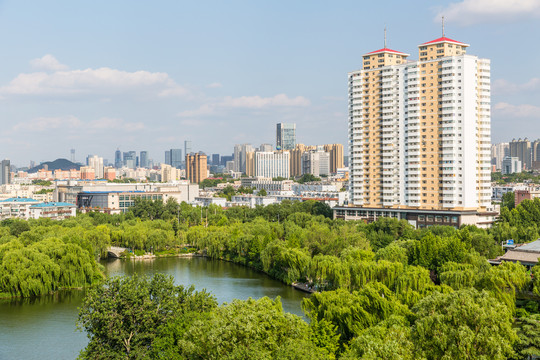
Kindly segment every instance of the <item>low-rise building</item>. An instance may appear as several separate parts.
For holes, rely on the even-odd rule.
[[[76,206],[75,204],[60,202],[50,202],[46,203],[41,203],[32,205],[29,207],[30,213],[29,217],[34,219],[43,218],[47,218],[57,220],[62,220],[67,218],[76,216]]]
[[[443,225],[452,226],[457,228],[463,225],[475,225],[480,228],[489,228],[497,218],[499,212],[493,211],[463,210],[441,210],[421,209],[399,208],[374,208],[366,207],[338,206],[333,208],[334,215],[334,219],[355,220],[361,220],[370,223],[382,217],[387,217],[406,220],[416,228],[428,228],[435,225]]]
[[[30,216],[30,208],[32,205],[39,204],[38,200],[30,198],[8,198],[0,201],[0,220],[10,219],[14,218],[23,219],[28,219]]]

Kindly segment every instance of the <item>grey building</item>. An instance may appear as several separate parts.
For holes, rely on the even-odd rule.
[[[276,129],[276,150],[293,150],[296,146],[296,123],[278,123]]]
[[[189,140],[185,140],[184,143],[184,151],[186,156],[190,154],[191,154],[192,150],[192,142]]]
[[[5,159],[1,161],[0,166],[0,185],[9,184],[10,184],[11,180],[11,175],[10,160]]]
[[[171,161],[170,165],[178,169],[181,168],[184,159],[182,157],[182,150],[180,149],[171,149],[170,152],[170,157]]]
[[[121,168],[123,164],[122,159],[122,154],[120,150],[118,148],[115,153],[115,164],[114,164],[117,169]]]
[[[140,167],[144,168],[148,168],[149,164],[148,163],[148,152],[146,151],[141,151],[140,154],[140,158],[139,156],[140,162]]]
[[[130,151],[128,152],[124,152],[123,155],[123,165],[129,168],[130,168],[134,169],[136,166],[136,152],[134,151]]]

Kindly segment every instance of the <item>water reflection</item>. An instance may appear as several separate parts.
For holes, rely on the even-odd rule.
[[[76,330],[78,310],[84,296],[84,291],[75,290],[71,291],[61,291],[54,294],[37,298],[25,299],[0,300],[0,359],[74,359],[87,342],[86,334]],[[152,275],[159,272],[174,276],[176,283],[186,286],[193,284],[197,290],[206,289],[214,294],[220,303],[229,302],[235,299],[259,298],[265,296],[273,298],[280,295],[284,310],[302,316],[301,301],[306,295],[267,276],[239,265],[223,261],[214,261],[204,258],[194,258],[164,258],[152,260],[114,260],[102,262],[108,276],[140,274]]]

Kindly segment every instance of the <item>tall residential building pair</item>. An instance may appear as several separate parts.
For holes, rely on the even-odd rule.
[[[438,223],[456,226],[471,220],[467,216],[474,213],[477,218],[490,207],[491,190],[490,181],[490,61],[466,54],[467,44],[447,38],[443,37],[418,45],[418,61],[408,60],[409,54],[386,47],[363,55],[363,69],[348,74],[349,101],[349,122],[350,203],[359,207],[357,211],[337,209],[335,216],[373,219],[379,216],[392,216],[406,219],[420,227]]]

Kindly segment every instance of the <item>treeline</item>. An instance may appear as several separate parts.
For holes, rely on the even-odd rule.
[[[310,319],[309,325],[298,316],[284,312],[279,299],[237,300],[218,306],[212,294],[174,285],[173,277],[158,274],[151,278],[134,276],[108,279],[104,286],[90,289],[79,312],[78,326],[88,332],[89,344],[80,354],[81,359],[323,359],[400,359],[404,360],[449,359],[528,359],[530,355],[537,355],[540,338],[540,317],[536,315],[514,318],[511,309],[499,301],[488,291],[480,291],[472,287],[457,290],[442,288],[423,297],[413,306],[404,305],[392,291],[379,282],[368,283],[361,290],[350,292],[342,289],[315,294],[304,301],[304,308]]]

